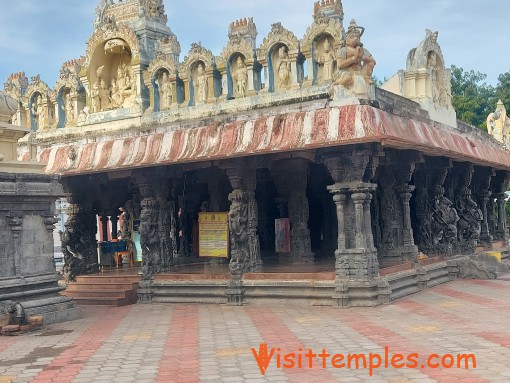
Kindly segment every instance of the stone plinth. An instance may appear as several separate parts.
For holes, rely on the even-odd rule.
[[[63,289],[58,285],[58,277],[53,262],[53,231],[56,220],[54,216],[54,204],[56,199],[64,194],[62,187],[58,182],[58,177],[34,174],[16,174],[0,173],[0,301],[10,300],[20,302],[24,307],[28,315],[39,315],[44,317],[44,323],[47,324],[80,318],[81,312],[70,298],[60,296],[59,292]]]

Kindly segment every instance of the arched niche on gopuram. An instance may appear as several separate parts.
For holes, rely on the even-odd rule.
[[[301,41],[300,48],[306,59],[308,71],[308,82],[304,85],[318,85],[327,84],[333,82],[335,73],[337,69],[336,58],[336,52],[342,47],[343,41],[343,28],[339,18],[331,18],[322,14],[315,16],[315,20],[307,30],[305,35]]]
[[[159,51],[157,51],[154,59],[150,64],[148,69],[144,73],[144,82],[150,91],[150,107],[145,113],[158,112],[174,108],[184,100],[184,96],[182,86],[182,82],[178,78],[175,64],[173,58],[165,56]]]
[[[113,19],[108,19],[94,33],[88,42],[87,47],[86,63],[81,72],[80,79],[87,89],[87,101],[88,113],[94,113],[105,112],[116,109],[131,108],[138,104],[139,109],[142,104],[141,100],[142,78],[140,62],[140,46],[135,34],[126,24],[117,25]]]
[[[250,45],[246,40],[237,35],[232,35],[227,45],[223,50],[218,60],[218,70],[222,73],[223,95],[228,99],[239,99],[253,95],[260,90],[260,64],[257,63],[254,49]]]
[[[84,62],[84,58],[69,61],[63,64],[60,73],[59,78],[54,88],[52,101],[55,107],[55,113],[57,124],[57,128],[72,127],[76,126],[78,114],[85,106],[85,90],[78,76]]]
[[[189,52],[179,67],[178,73],[184,84],[184,98],[183,102],[184,106],[194,106],[206,104],[213,101],[221,96],[222,91],[221,86],[221,75],[217,69],[215,59],[211,51],[201,46],[201,44],[193,43]]]
[[[279,23],[275,23],[267,37],[263,41],[262,45],[259,47],[257,56],[264,69],[265,87],[270,93],[292,89],[297,89],[303,81],[304,77],[303,65],[304,59],[299,50],[299,41],[295,35],[286,29]]]
[[[54,109],[51,99],[51,91],[47,84],[41,80],[39,76],[31,77],[31,81],[26,90],[23,100],[23,104],[27,118],[29,122],[29,128],[33,131],[43,131],[52,127],[54,120]]]

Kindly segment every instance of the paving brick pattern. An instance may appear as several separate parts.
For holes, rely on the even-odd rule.
[[[436,382],[510,382],[510,281],[458,281],[437,287],[398,301],[392,305],[375,308],[341,310],[325,307],[311,307],[278,305],[233,307],[220,305],[151,304],[116,308],[106,307],[85,307],[85,317],[78,321],[44,327],[41,331],[15,337],[0,336],[0,383],[56,383],[125,382],[192,383],[321,382],[427,383]],[[311,369],[305,356],[302,360],[303,368],[283,368],[287,353],[305,354],[310,348],[317,354],[324,350],[331,354],[365,354],[368,361],[370,353],[377,356],[418,353],[416,368],[384,368],[384,363],[369,376],[369,368],[335,368],[328,359],[327,368],[322,368],[322,359],[314,357]],[[427,356],[434,354],[472,354],[476,356],[477,368],[431,368],[426,365]],[[268,352],[274,347],[273,356],[263,376],[252,352],[253,347],[259,352],[260,343],[268,344]],[[282,365],[277,366],[277,354]]]

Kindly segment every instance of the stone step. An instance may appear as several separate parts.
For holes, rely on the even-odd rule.
[[[124,306],[134,304],[137,302],[132,298],[110,298],[102,296],[98,296],[96,297],[78,298],[74,298],[75,302],[79,305],[85,305],[106,306]]]
[[[408,271],[397,273],[388,277],[388,282],[391,290],[391,294],[390,298],[392,301],[420,291],[420,288],[418,287],[416,271],[414,270],[408,270]]]
[[[100,296],[110,298],[124,298],[136,296],[136,292],[133,290],[115,290],[93,289],[86,289],[88,290],[83,290],[67,291],[63,292],[63,295],[70,297],[74,299],[81,298],[95,297]]]
[[[142,276],[136,275],[108,276],[90,275],[85,276],[76,276],[76,283],[131,283],[140,282]]]
[[[139,284],[138,282],[134,282],[104,283],[79,282],[78,282],[73,283],[69,283],[67,286],[67,291],[77,291],[94,289],[107,290],[136,290]]]

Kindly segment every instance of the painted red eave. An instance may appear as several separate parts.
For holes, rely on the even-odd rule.
[[[258,119],[203,126],[199,128],[176,130],[120,139],[108,139],[79,146],[55,146],[42,150],[39,154],[39,160],[47,164],[46,173],[67,175],[108,171],[151,166],[224,159],[234,157],[328,147],[365,142],[381,142],[385,145],[397,148],[418,150],[429,155],[440,155],[477,164],[503,169],[510,169],[510,153],[488,140],[447,127],[439,128],[426,123],[399,117],[367,105],[352,105],[311,111],[264,117]]]

